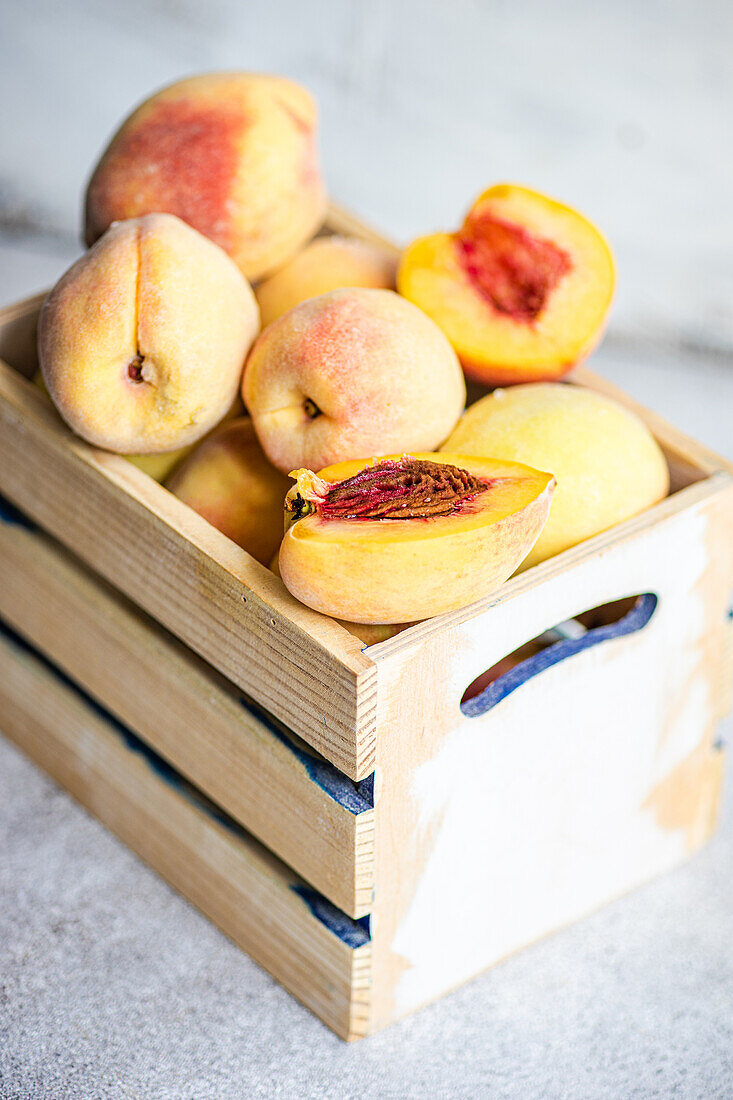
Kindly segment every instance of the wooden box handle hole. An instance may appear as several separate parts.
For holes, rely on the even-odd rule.
[[[506,697],[533,677],[550,667],[596,645],[639,631],[647,625],[656,611],[659,598],[653,593],[644,593],[596,607],[556,625],[507,655],[473,680],[464,693],[460,705],[463,715],[473,718],[481,717]]]

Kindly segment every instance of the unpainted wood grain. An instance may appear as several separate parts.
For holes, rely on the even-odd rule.
[[[309,910],[308,904],[294,889],[305,884],[252,837],[227,827],[192,794],[161,779],[140,754],[130,750],[105,719],[33,655],[0,638],[0,699],[5,733],[120,838],[340,1036],[353,1040],[364,1033],[368,1014],[370,944],[351,948]]]
[[[95,577],[57,543],[39,531],[0,517],[0,615],[147,742],[150,746],[345,912],[357,917],[369,912],[373,894],[373,812],[354,784],[292,734],[290,738],[219,674],[106,584]]]

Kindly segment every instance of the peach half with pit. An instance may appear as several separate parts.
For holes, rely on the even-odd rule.
[[[318,229],[326,213],[326,197],[320,173],[316,139],[317,115],[315,104],[306,88],[276,75],[241,72],[222,72],[195,76],[169,85],[145,101],[129,116],[112,139],[91,177],[86,195],[85,238],[92,245],[113,222],[160,211],[176,215],[226,250],[249,280],[260,279],[286,262]]]
[[[114,224],[88,253],[81,257],[53,288],[41,311],[38,336],[39,359],[45,385],[59,413],[76,433],[93,445],[119,453],[136,455],[179,450],[199,440],[227,414],[237,396],[246,355],[259,326],[258,309],[251,288],[231,259],[216,245],[177,218],[166,214],[154,214]]]
[[[269,461],[285,473],[300,466],[316,470],[337,462],[388,452],[436,450],[455,426],[465,404],[465,382],[457,357],[443,333],[420,309],[388,289],[352,288],[336,290],[301,303],[267,327],[256,341],[245,366],[242,396]]]
[[[500,183],[484,192],[472,206],[461,229],[454,233],[439,233],[416,240],[403,253],[398,273],[398,291],[431,316],[451,340],[469,379],[492,386],[559,378],[591,351],[601,335],[614,293],[615,269],[611,249],[598,229],[579,212],[540,193],[521,186]]]
[[[286,587],[298,600],[328,616],[357,623],[401,623],[424,619],[468,605],[495,590],[517,568],[538,537],[549,512],[554,483],[552,475],[516,463],[452,454],[415,453],[342,463],[320,471],[296,470],[296,484],[286,497],[286,533],[280,548],[279,569]]]
[[[243,417],[223,423],[201,442],[174,472],[165,485],[168,489],[216,528],[262,563],[268,565],[281,540],[283,529],[283,501],[290,484],[288,478],[273,467],[264,456],[249,418]]]
[[[399,624],[369,624],[355,623],[343,620],[337,619],[338,623],[362,642],[364,646],[374,645],[392,638],[412,624],[407,623]],[[279,549],[270,562],[270,569],[277,577],[281,579],[279,564]]]
[[[335,235],[316,239],[309,243],[286,264],[257,287],[255,292],[259,304],[263,328],[292,308],[304,301],[336,289],[348,287],[369,287],[391,289],[395,287],[397,261],[396,254],[385,247],[353,237]]]

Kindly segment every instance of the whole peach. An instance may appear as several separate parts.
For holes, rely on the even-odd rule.
[[[174,214],[223,247],[250,280],[258,279],[285,263],[315,232],[325,216],[326,199],[320,173],[316,143],[316,109],[310,94],[296,83],[274,75],[237,72],[198,75],[167,86],[140,105],[115,134],[91,177],[86,196],[86,242],[91,245],[114,221],[160,211]]]
[[[256,294],[264,327],[301,302],[332,290],[347,287],[369,287],[394,289],[397,263],[396,254],[383,247],[356,238],[335,235],[314,240],[299,252],[284,266],[257,287]]]
[[[491,392],[469,408],[442,449],[478,456],[490,453],[498,458],[526,463],[551,471],[556,476],[557,486],[548,521],[521,568],[533,566],[637,514],[661,500],[669,491],[669,474],[665,456],[647,426],[637,415],[608,396],[577,385],[548,382],[523,384]]]
[[[129,462],[136,466],[154,480],[162,484],[172,473],[197,444],[190,444],[184,447],[171,451],[160,453],[151,452],[139,455],[123,455]],[[227,420],[242,416],[244,409],[238,393],[235,401],[226,415]],[[38,368],[32,378],[33,383],[41,390],[46,397],[50,400],[40,368]]]
[[[235,264],[219,247],[175,217],[162,213],[115,224],[58,282],[44,304],[39,321],[39,358],[45,385],[60,414],[77,434],[96,446],[126,454],[160,453],[179,449],[197,441],[225,416],[236,398],[246,354],[258,329],[258,309],[251,289]]]
[[[283,530],[283,502],[291,482],[267,461],[261,449],[249,418],[244,417],[221,424],[178,467],[166,484],[171,492],[263,564],[269,563],[282,538]]]
[[[285,473],[302,466],[317,470],[339,461],[378,454],[436,449],[456,424],[465,403],[465,383],[458,360],[446,337],[423,312],[390,290],[351,288],[336,290],[304,302],[279,318],[259,336],[246,363],[242,395],[264,450],[271,462]]]

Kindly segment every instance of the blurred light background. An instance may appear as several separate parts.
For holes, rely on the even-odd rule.
[[[1,287],[5,301],[26,291],[48,256],[46,281],[59,273],[58,257],[78,250],[81,197],[88,173],[112,132],[134,104],[161,85],[198,70],[235,67],[282,72],[308,85],[320,102],[322,154],[332,196],[399,240],[456,224],[474,196],[489,183],[506,179],[529,184],[577,206],[599,224],[615,246],[619,265],[619,291],[603,355],[623,359],[622,385],[633,375],[633,356],[685,356],[716,370],[733,354],[733,207],[730,201],[731,157],[733,5],[726,0],[575,0],[559,5],[535,0],[313,0],[67,0],[2,0],[0,88],[4,110],[0,122],[0,240],[15,274],[14,292],[5,276]]]

